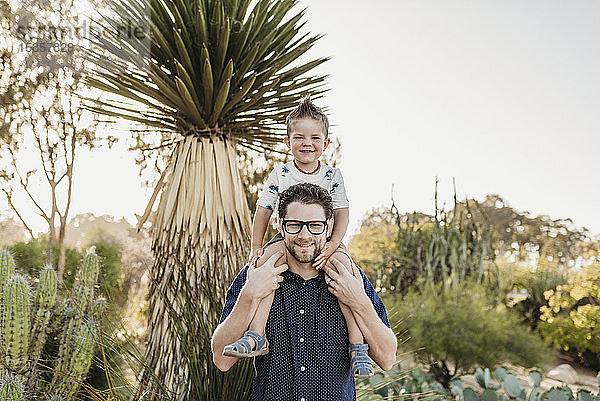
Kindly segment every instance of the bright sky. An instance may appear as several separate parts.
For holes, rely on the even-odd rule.
[[[326,34],[311,52],[311,57],[332,56],[320,71],[329,75],[330,92],[317,105],[329,107],[333,131],[343,141],[341,166],[351,204],[351,223],[347,234],[354,233],[362,216],[371,208],[390,205],[393,184],[395,201],[400,211],[432,212],[435,176],[440,178],[440,198],[449,204],[452,196],[452,177],[456,178],[459,200],[467,196],[482,199],[487,193],[498,193],[516,209],[558,218],[572,218],[577,226],[586,226],[595,234],[600,234],[600,74],[600,1],[508,1],[406,0],[363,2],[347,0],[300,1],[308,7],[309,30]],[[142,188],[133,159],[122,144],[108,150],[82,154],[78,162],[71,217],[78,213],[109,214],[135,222],[134,213],[142,214],[151,190]],[[45,231],[42,220],[36,227]]]

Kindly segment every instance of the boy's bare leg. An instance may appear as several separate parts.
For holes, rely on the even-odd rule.
[[[270,295],[262,299],[251,322],[250,321],[249,329],[261,335],[265,335],[266,327],[267,322],[274,297],[274,293],[271,293]],[[285,246],[283,241],[280,241],[273,243],[266,247],[262,256],[257,261],[256,266],[260,266],[266,262],[272,255],[279,251],[282,251],[282,256],[276,261],[275,266],[279,266],[285,262]],[[253,347],[257,346],[251,338],[249,340]]]
[[[350,308],[346,305],[338,301],[339,305],[347,324],[349,339],[350,344],[357,344],[364,343],[364,338]],[[354,273],[352,268],[353,262],[349,256],[345,252],[337,251],[331,255],[330,259],[333,258],[341,262],[348,271],[352,274]],[[326,262],[335,269],[336,268],[331,261]]]

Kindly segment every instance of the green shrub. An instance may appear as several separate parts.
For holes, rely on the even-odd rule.
[[[594,264],[584,268],[569,280],[568,284],[557,286],[555,290],[550,290],[545,293],[548,305],[541,308],[541,321],[538,326],[540,332],[547,341],[577,357],[578,362],[596,369],[600,366],[600,264]]]
[[[406,317],[405,322],[410,339],[408,343],[411,349],[417,349],[416,354],[421,361],[429,366],[437,381],[448,387],[450,379],[458,374],[470,371],[476,366],[484,366],[493,367],[505,361],[529,367],[538,366],[552,358],[552,352],[546,348],[542,340],[521,324],[518,316],[510,311],[503,305],[493,306],[486,296],[484,286],[467,282],[460,286],[444,291],[425,289],[421,292],[411,290],[404,299],[398,297],[387,300],[391,308],[396,311],[398,316]]]
[[[567,283],[567,274],[561,266],[557,262],[549,261],[545,256],[541,256],[538,260],[537,266],[533,270],[527,267],[520,267],[514,266],[514,288],[527,290],[527,298],[520,301],[515,304],[512,309],[519,313],[532,329],[535,329],[540,321],[541,312],[540,309],[547,304],[546,298],[544,294],[549,290],[553,290],[559,286]]]

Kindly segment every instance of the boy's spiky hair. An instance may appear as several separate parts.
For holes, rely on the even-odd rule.
[[[326,137],[328,136],[329,123],[328,118],[322,110],[322,109],[318,107],[311,101],[310,93],[303,98],[295,109],[290,112],[286,119],[287,131],[288,136],[290,135],[293,124],[298,121],[305,118],[311,118],[321,123]]]

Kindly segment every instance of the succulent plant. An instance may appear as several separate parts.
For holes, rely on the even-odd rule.
[[[23,400],[44,399],[48,401],[69,401],[73,399],[90,367],[99,330],[93,315],[101,316],[101,311],[106,308],[105,301],[94,301],[94,286],[98,277],[100,267],[98,258],[93,252],[86,255],[78,272],[71,299],[67,300],[61,316],[51,313],[57,302],[57,274],[50,265],[42,269],[36,291],[33,295],[33,304],[29,285],[25,277],[15,273],[15,263],[10,253],[3,249],[0,253],[0,344],[1,348],[0,369],[0,401],[11,400],[18,401]],[[39,362],[49,330],[61,330],[59,351],[54,370],[54,376],[45,396],[38,394],[38,381],[40,374]]]
[[[544,401],[600,401],[600,395],[593,395],[589,391],[582,389],[578,390],[576,398],[569,386],[555,387],[547,391],[542,392],[539,387],[543,378],[539,371],[534,370],[529,373],[529,380],[533,387],[527,396],[526,390],[521,388],[518,378],[514,375],[508,372],[506,368],[502,367],[495,370],[494,374],[502,386],[495,386],[490,383],[483,369],[478,368],[475,374],[475,378],[478,384],[485,390],[480,394],[470,387],[465,387],[460,379],[455,379],[450,382],[450,392],[456,400],[465,401],[491,401],[506,400],[506,395],[511,400]],[[496,392],[503,386],[504,392],[500,393]],[[600,385],[600,373],[598,379]]]
[[[0,296],[2,308],[2,317],[0,327],[2,334],[3,365],[11,371],[18,372],[24,368],[28,360],[29,339],[31,311],[30,310],[30,289],[27,280],[21,275],[15,274],[4,283]]]

